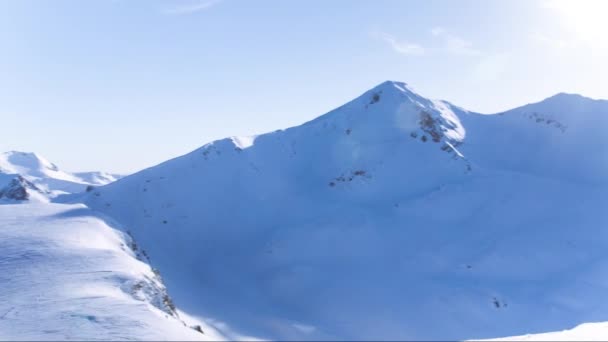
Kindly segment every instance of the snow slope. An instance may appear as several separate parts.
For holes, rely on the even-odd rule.
[[[180,316],[170,306],[167,293],[157,274],[142,260],[135,243],[128,235],[112,228],[83,205],[68,205],[44,203],[0,205],[0,322],[0,340],[207,340],[223,339],[212,327],[204,325],[202,334],[185,325]]]
[[[496,115],[459,114],[468,132],[464,152],[468,158],[483,167],[523,173],[580,183],[595,184],[605,184],[608,172],[608,140],[605,131],[608,126],[608,100],[594,100],[577,95],[559,94],[541,102],[527,105]]]
[[[191,153],[124,178],[87,194],[86,203],[122,222],[146,249],[154,266],[160,268],[178,306],[191,313],[220,320],[242,334],[274,339],[478,339],[566,329],[585,322],[608,320],[608,310],[601,304],[608,287],[606,280],[608,233],[604,228],[608,222],[605,206],[608,195],[608,143],[604,132],[608,127],[608,103],[564,94],[493,116],[472,113],[444,101],[427,100],[400,82],[385,82],[349,103],[301,126],[253,137],[235,137],[213,142]]]
[[[556,332],[536,334],[532,334],[496,339],[491,340],[493,341],[606,341],[608,338],[608,322],[602,323],[590,323],[582,324],[572,329]]]
[[[18,188],[19,193],[25,192],[25,196],[18,196],[15,198],[0,194],[0,200],[31,200],[46,201],[50,197],[55,197],[61,194],[82,192],[89,186],[98,186],[108,184],[120,178],[120,176],[101,172],[93,172],[71,173],[60,170],[57,166],[46,159],[35,153],[12,151],[0,154],[0,193],[7,193],[7,189],[3,190],[3,188],[14,189]]]

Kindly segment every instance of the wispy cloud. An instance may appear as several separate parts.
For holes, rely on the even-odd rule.
[[[545,34],[538,32],[533,32],[530,36],[530,38],[533,42],[554,48],[561,49],[576,48],[575,44],[571,41],[566,40],[549,36]]]
[[[198,1],[190,2],[189,4],[185,4],[166,9],[164,13],[173,15],[177,15],[190,14],[206,10],[217,4],[223,0],[200,0]]]
[[[391,35],[386,33],[379,32],[372,35],[388,44],[393,50],[403,55],[411,56],[414,55],[423,55],[427,52],[425,48],[418,44],[409,42],[401,41]]]
[[[431,30],[431,34],[435,37],[440,38],[443,42],[443,49],[451,54],[458,55],[467,55],[472,56],[481,54],[480,50],[474,48],[472,43],[469,41],[453,34],[449,32],[443,27],[436,27]]]
[[[492,54],[483,56],[472,70],[471,75],[473,79],[481,82],[494,81],[499,80],[502,75],[506,72],[509,66],[511,58],[510,54],[502,53]]]
[[[437,36],[441,35],[445,33],[445,29],[441,27],[433,27],[435,28],[431,29],[431,33],[433,36]]]
[[[418,43],[403,41],[390,34],[381,32],[372,33],[372,36],[385,42],[395,51],[403,55],[412,56],[418,56],[437,53],[445,53],[453,55],[475,56],[482,55],[481,51],[473,47],[473,44],[469,41],[451,33],[442,27],[434,27],[429,31],[435,40],[439,40],[439,44],[435,43],[433,47],[424,46]]]

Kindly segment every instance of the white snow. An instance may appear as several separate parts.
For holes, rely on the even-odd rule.
[[[0,154],[0,186],[0,190],[17,176],[21,176],[34,185],[39,191],[28,190],[29,195],[36,199],[55,197],[62,194],[77,193],[84,191],[89,186],[99,186],[108,184],[120,178],[120,176],[103,172],[91,172],[71,173],[63,171],[57,166],[38,154],[34,153],[13,151]]]
[[[88,193],[86,204],[109,215],[128,227],[150,254],[153,266],[160,268],[178,306],[192,314],[223,322],[235,333],[269,339],[478,339],[562,330],[587,322],[608,321],[608,311],[601,300],[608,289],[607,276],[608,214],[604,208],[608,199],[608,144],[604,132],[608,126],[608,104],[579,97],[562,96],[500,114],[484,115],[468,112],[443,101],[428,100],[400,82],[385,82],[344,106],[300,126],[257,136],[251,144],[232,138],[216,141],[190,153]]]
[[[77,172],[72,174],[79,178],[81,182],[87,183],[91,185],[99,186],[108,184],[122,178],[122,175],[108,173],[106,172],[95,171],[91,172]]]
[[[252,146],[255,142],[256,136],[232,136],[231,139],[235,146],[241,149],[245,149]]]
[[[76,177],[60,170],[57,166],[44,158],[34,153],[21,152],[15,151],[11,151],[0,154],[0,168],[4,173],[21,174],[25,174],[33,177],[44,178],[53,178],[66,181],[77,182],[78,180]]]
[[[83,205],[38,204],[0,205],[0,314],[0,340],[105,340],[217,340],[221,338],[212,327],[204,326],[205,336],[185,326],[179,319],[154,306],[155,296],[162,295],[153,291],[163,288],[148,265],[138,260],[128,246],[128,237],[123,233],[112,228]]]
[[[74,204],[24,202],[0,206],[0,339],[181,339],[462,340],[516,336],[507,339],[587,339],[605,336],[608,323],[608,310],[602,302],[608,290],[608,213],[605,209],[608,197],[608,102],[563,94],[503,113],[486,115],[470,112],[443,101],[426,99],[402,82],[385,82],[345,105],[300,126],[248,138],[234,137],[212,142],[188,154],[80,194],[50,199]],[[80,187],[117,179],[112,174],[67,174],[37,155],[12,152],[0,158],[0,185],[19,176],[58,195],[62,182],[78,183]],[[167,290],[179,310],[174,314],[163,300]],[[151,267],[161,270],[163,279],[157,278]],[[204,335],[188,327],[200,324]]]
[[[600,323],[588,323],[582,324],[572,329],[556,332],[536,334],[529,334],[525,335],[494,339],[487,341],[606,341],[608,338],[608,322],[602,322]]]

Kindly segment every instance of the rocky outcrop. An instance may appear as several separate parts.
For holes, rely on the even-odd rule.
[[[29,199],[30,195],[29,191],[35,191],[41,193],[45,193],[31,182],[27,180],[23,177],[17,174],[6,186],[0,189],[0,199],[6,199],[20,201],[24,201]]]

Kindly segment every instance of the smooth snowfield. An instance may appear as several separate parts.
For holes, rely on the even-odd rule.
[[[135,253],[128,247],[131,243],[129,238],[123,233],[110,227],[83,205],[71,205],[40,203],[0,205],[0,340],[217,340],[222,338],[212,327],[204,326],[205,335],[185,326],[180,319],[162,310],[162,296],[164,288],[148,265],[137,259]]]
[[[85,203],[127,226],[150,256],[152,265],[160,269],[178,307],[195,315],[225,322],[231,329],[245,335],[271,339],[481,339],[569,329],[586,322],[608,321],[608,309],[602,302],[608,290],[608,230],[608,138],[608,102],[561,94],[538,103],[493,115],[474,114],[444,101],[427,100],[400,82],[385,82],[344,106],[300,126],[250,138],[229,138],[211,143],[191,153],[140,172],[86,194]]]

